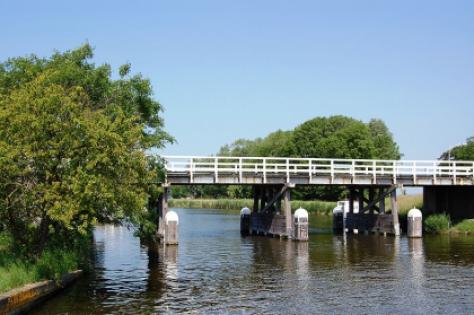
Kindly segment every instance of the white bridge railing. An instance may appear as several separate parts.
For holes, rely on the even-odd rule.
[[[228,157],[182,156],[162,156],[165,161],[165,167],[168,175],[189,175],[192,180],[195,175],[212,174],[215,178],[227,174],[239,175],[241,182],[244,175],[262,176],[265,184],[267,176],[285,176],[288,183],[292,176],[308,176],[310,180],[318,176],[328,176],[332,178],[339,176],[359,177],[358,176],[372,177],[375,183],[378,177],[392,177],[395,184],[400,177],[411,177],[416,182],[417,177],[430,177],[434,180],[450,178],[457,184],[457,179],[470,179],[474,184],[474,161],[417,160],[382,160],[348,159],[300,158],[258,157]]]

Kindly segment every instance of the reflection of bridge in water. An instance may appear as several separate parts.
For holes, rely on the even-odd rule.
[[[167,201],[170,185],[252,185],[254,201],[248,228],[250,233],[268,234],[291,238],[295,236],[295,219],[291,212],[291,190],[297,185],[305,185],[346,186],[349,192],[349,211],[344,219],[345,229],[352,230],[377,232],[400,235],[396,189],[403,186],[424,188],[424,213],[447,212],[455,219],[470,217],[474,217],[474,161],[444,161],[440,160],[428,161],[339,159],[259,157],[209,157],[187,156],[164,156],[166,175],[165,189],[161,204],[161,218],[165,216],[168,208]],[[390,198],[391,212],[387,213],[386,198]],[[164,235],[164,226],[161,222],[159,235]],[[354,211],[355,202],[358,202],[359,211]]]

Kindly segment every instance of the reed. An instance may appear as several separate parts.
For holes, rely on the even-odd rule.
[[[233,210],[239,210],[245,207],[253,208],[253,199],[171,199],[169,202],[169,206],[175,208],[199,208],[210,209]],[[291,201],[292,209],[293,211],[301,207],[314,214],[324,215],[328,215],[332,213],[332,211],[336,204],[335,202],[321,201],[317,200],[313,201],[296,201]]]
[[[401,196],[397,196],[397,200],[398,208],[399,215],[406,216],[409,210],[413,208],[415,208],[422,209],[423,205],[423,195],[399,195]],[[388,205],[390,201],[388,199],[387,203]]]

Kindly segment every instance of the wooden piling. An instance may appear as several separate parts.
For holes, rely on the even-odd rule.
[[[291,238],[292,234],[292,223],[291,202],[291,198],[290,189],[286,189],[286,190],[283,195],[283,208],[285,219],[286,232],[288,237]]]
[[[391,194],[392,215],[393,221],[394,236],[399,236],[400,234],[400,227],[398,213],[397,196],[396,189],[393,189],[392,193]]]

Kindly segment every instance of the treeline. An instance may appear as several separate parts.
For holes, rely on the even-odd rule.
[[[330,117],[318,117],[307,121],[298,126],[293,130],[288,131],[276,130],[265,137],[251,140],[245,139],[239,139],[230,144],[222,146],[217,154],[217,156],[251,156],[328,158],[375,159],[401,159],[401,154],[399,148],[386,124],[381,119],[372,119],[367,123],[345,116],[332,116]],[[251,188],[239,186],[195,186],[193,187],[172,187],[173,198],[199,197],[204,198],[251,198]],[[302,200],[322,199],[327,200],[336,200],[343,197],[345,193],[344,188],[320,187],[298,187],[293,192],[294,198]]]

